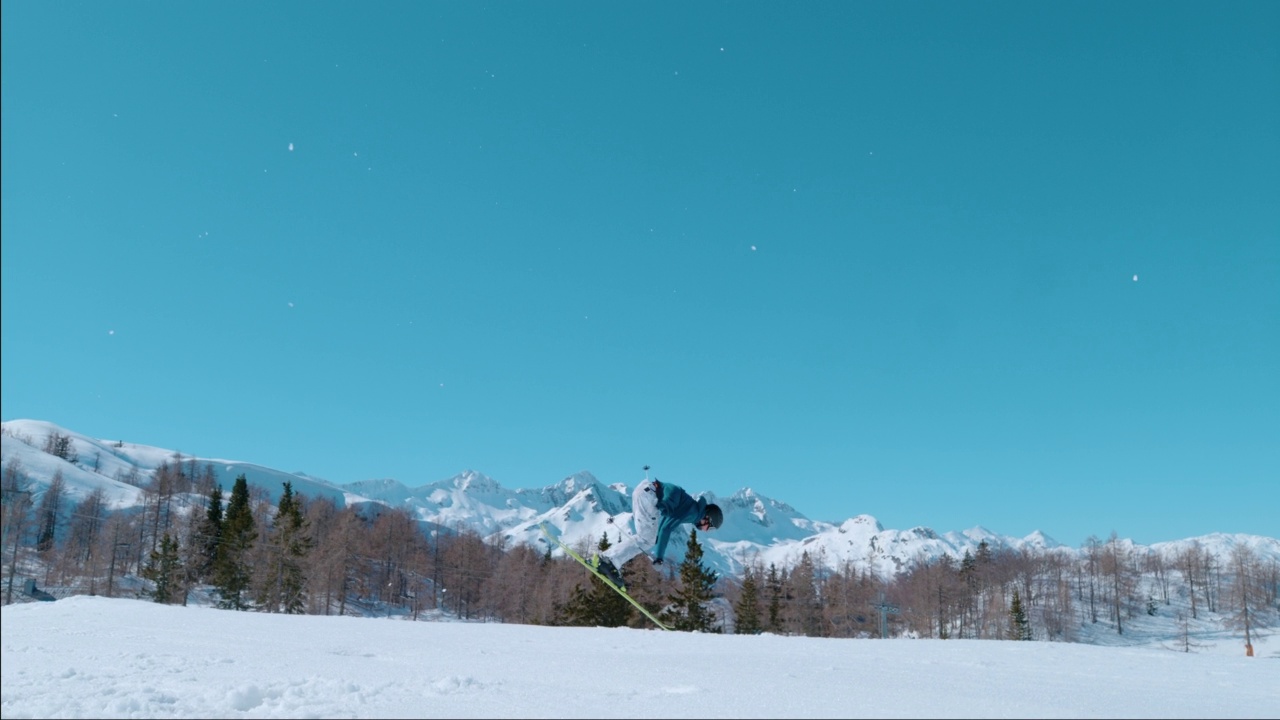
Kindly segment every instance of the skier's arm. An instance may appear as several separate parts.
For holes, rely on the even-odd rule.
[[[671,534],[675,527],[680,524],[678,520],[666,515],[663,515],[659,524],[656,543],[655,542],[653,557],[655,561],[661,561],[665,558],[665,553],[669,540]]]

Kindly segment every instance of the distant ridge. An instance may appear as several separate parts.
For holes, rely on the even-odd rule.
[[[135,443],[91,438],[45,421],[21,419],[3,422],[0,448],[5,466],[15,459],[38,493],[61,469],[70,500],[77,502],[101,487],[111,508],[135,507],[143,502],[140,487],[162,463],[180,461],[212,468],[216,480],[227,491],[240,473],[277,501],[286,481],[304,497],[326,497],[340,506],[374,503],[407,509],[422,523],[453,529],[469,528],[491,539],[542,546],[539,522],[557,527],[568,543],[594,543],[606,532],[615,542],[630,521],[630,486],[623,483],[605,484],[584,469],[538,489],[507,489],[491,477],[474,470],[413,488],[389,477],[337,484],[304,473],[279,471],[249,462],[182,455],[172,450]],[[751,563],[792,567],[805,552],[819,566],[834,569],[847,565],[888,577],[903,571],[919,559],[935,559],[944,555],[959,559],[985,542],[993,549],[1046,550],[1079,555],[1084,549],[1067,547],[1038,531],[1022,538],[1000,535],[981,526],[940,533],[924,526],[904,530],[886,529],[871,515],[861,514],[837,524],[810,519],[787,504],[744,487],[726,498],[689,488],[691,492],[708,496],[725,508],[725,524],[714,534],[702,535],[705,563],[722,574],[739,575]],[[1217,533],[1156,543],[1146,548],[1170,556],[1195,543],[1224,561],[1237,544],[1248,545],[1263,558],[1280,559],[1280,539],[1255,535]],[[69,436],[74,462],[43,452],[45,440],[54,433]],[[670,546],[673,557],[683,551],[686,536],[674,538]],[[1124,539],[1127,548],[1144,548]]]

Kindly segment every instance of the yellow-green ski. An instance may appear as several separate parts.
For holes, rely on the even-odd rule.
[[[564,550],[566,554],[575,560],[612,589],[623,597],[659,628],[665,630],[674,629],[660,621],[647,609],[632,597],[622,588],[613,583],[610,579],[601,573],[579,554],[557,538],[553,536],[545,524],[540,523],[539,527],[547,538]]]

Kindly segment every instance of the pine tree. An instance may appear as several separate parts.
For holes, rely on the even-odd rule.
[[[1024,609],[1018,590],[1015,587],[1013,594],[1009,612],[1010,620],[1010,630],[1012,639],[1019,640],[1033,640],[1029,621]]]
[[[184,568],[179,555],[179,543],[164,532],[159,548],[150,552],[148,561],[141,572],[142,577],[154,582],[154,589],[147,593],[158,603],[173,604],[185,596],[185,589],[182,585],[182,580]]]
[[[989,566],[994,560],[994,553],[988,541],[984,539],[978,543],[976,558],[976,564],[980,567]]]
[[[251,608],[247,596],[250,584],[249,552],[257,538],[250,502],[246,476],[242,473],[235,480],[223,523],[222,541],[218,546],[218,552],[214,570],[214,585],[220,596],[218,607],[242,610]]]
[[[205,518],[198,527],[196,537],[192,538],[192,543],[196,545],[194,576],[201,581],[208,581],[212,576],[216,562],[222,534],[223,518],[222,491],[221,485],[216,485],[210,490]]]
[[[977,561],[967,548],[960,562],[959,573],[960,577],[964,580],[966,587],[972,589],[977,587]]]
[[[782,610],[783,580],[780,576],[775,564],[771,563],[766,583],[769,591],[770,598],[766,628],[769,632],[781,633],[783,629]]]
[[[65,434],[55,432],[46,438],[43,448],[44,452],[62,459],[72,464],[78,463],[78,454],[75,449],[70,436]]]
[[[706,603],[715,597],[713,590],[718,577],[717,573],[702,566],[703,549],[697,540],[697,531],[693,530],[690,534],[685,556],[679,571],[680,581],[679,588],[668,597],[672,604],[663,614],[663,619],[676,630],[710,632],[719,632],[711,626],[714,618]]]
[[[64,477],[60,467],[55,472],[50,483],[41,496],[41,500],[37,512],[39,523],[36,545],[37,550],[42,553],[47,553],[53,549],[60,520],[62,501],[66,494]]]
[[[313,544],[308,532],[308,523],[302,515],[301,502],[294,494],[290,482],[285,482],[270,535],[267,539],[272,565],[256,597],[259,605],[273,612],[281,612],[289,614],[302,614],[306,607],[306,578],[303,563]]]
[[[590,575],[589,591],[580,584],[576,586],[569,600],[565,605],[561,614],[565,625],[575,626],[598,627],[621,627],[627,625],[634,610],[629,602],[595,575]],[[607,533],[603,533],[596,549],[602,553],[610,547]]]
[[[788,624],[790,628],[802,635],[812,637],[821,636],[823,628],[822,606],[817,587],[817,568],[807,550],[802,552],[799,562],[789,575],[789,582],[785,585],[789,591]]]
[[[758,584],[756,579],[757,573],[754,569],[748,568],[745,573],[740,596],[738,601],[734,608],[736,617],[735,624],[735,634],[760,634],[763,630]]]

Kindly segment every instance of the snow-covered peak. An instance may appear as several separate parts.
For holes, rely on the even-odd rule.
[[[468,527],[485,536],[544,546],[539,525],[545,523],[568,543],[594,544],[604,533],[616,540],[629,531],[632,487],[623,482],[604,483],[587,471],[579,471],[540,488],[511,490],[481,472],[467,469],[450,478],[411,488],[389,477],[338,485],[301,473],[288,473],[241,461],[198,457],[140,444],[90,438],[44,421],[16,420],[3,422],[3,460],[19,462],[35,492],[41,492],[60,471],[72,500],[79,501],[98,488],[103,490],[111,507],[124,508],[142,504],[141,489],[163,463],[183,462],[188,467],[210,468],[216,481],[227,491],[239,474],[277,500],[286,481],[303,497],[327,497],[340,506],[374,503],[407,509],[420,521],[450,528]],[[905,530],[886,529],[874,516],[862,513],[837,524],[811,520],[788,504],[744,488],[725,498],[700,492],[725,510],[725,522],[716,532],[702,534],[706,562],[720,573],[737,574],[750,564],[792,566],[806,553],[817,565],[834,569],[848,564],[886,576],[907,569],[912,563],[945,555],[958,560],[984,543],[993,551],[1029,547],[1074,552],[1038,531],[1023,538],[1001,536],[979,525],[963,531],[939,533],[924,525]],[[1150,549],[1170,559],[1191,550],[1208,552],[1226,561],[1235,547],[1245,544],[1265,558],[1280,558],[1280,540],[1271,537],[1216,533],[1206,536],[1154,544]],[[56,434],[70,438],[63,458],[45,451],[46,440]],[[688,530],[673,535],[670,546],[673,557],[682,552]],[[1129,551],[1145,551],[1130,540],[1116,540]]]
[[[840,531],[846,533],[864,533],[869,529],[874,533],[882,532],[884,528],[875,517],[865,514],[861,514],[845,521],[840,527]]]

